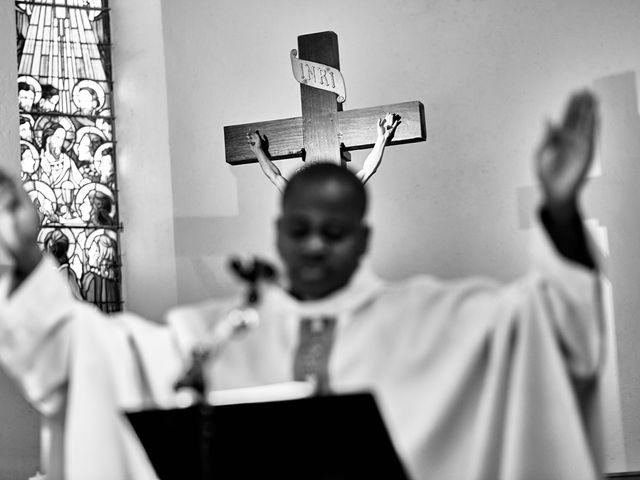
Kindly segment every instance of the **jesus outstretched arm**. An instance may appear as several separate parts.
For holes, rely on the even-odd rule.
[[[280,193],[283,193],[285,186],[286,188],[287,180],[282,175],[280,170],[278,168],[268,156],[265,150],[266,138],[257,131],[247,133],[247,137],[250,149],[254,153],[263,172],[267,177],[276,187]]]
[[[371,151],[364,161],[362,169],[356,173],[357,178],[364,184],[374,175],[381,163],[385,147],[388,141],[392,136],[400,122],[400,117],[392,113],[387,113],[385,117],[377,119],[377,136],[376,141]],[[280,170],[269,157],[266,151],[267,147],[267,138],[258,131],[247,132],[247,139],[250,149],[255,155],[262,170],[265,175],[276,187],[280,193],[283,193],[288,181],[282,174]]]
[[[400,122],[400,117],[392,113],[387,113],[385,117],[378,119],[377,126],[377,138],[373,148],[365,160],[362,168],[356,175],[364,185],[377,170],[381,162],[386,144],[395,131]]]

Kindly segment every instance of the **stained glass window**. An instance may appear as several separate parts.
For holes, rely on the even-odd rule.
[[[99,306],[104,312],[121,311],[121,267],[119,251],[119,233],[121,229],[118,211],[115,138],[111,74],[109,12],[107,0],[35,0],[31,1],[16,1],[19,125],[22,180],[29,195],[36,206],[41,220],[39,245],[57,258],[76,295]]]

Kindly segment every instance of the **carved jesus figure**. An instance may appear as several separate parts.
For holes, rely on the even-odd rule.
[[[377,138],[373,148],[364,161],[362,169],[355,174],[364,185],[371,178],[381,164],[382,158],[386,144],[393,134],[400,122],[400,117],[392,113],[387,113],[385,117],[377,119]],[[269,157],[267,153],[267,139],[257,131],[247,132],[247,138],[251,151],[255,154],[259,164],[263,172],[266,176],[276,187],[280,193],[283,193],[288,181],[282,174],[280,170]]]

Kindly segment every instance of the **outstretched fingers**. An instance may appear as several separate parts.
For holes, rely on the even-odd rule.
[[[252,150],[254,147],[266,149],[268,147],[268,143],[267,139],[265,135],[256,130],[257,131],[251,131],[246,133],[247,142]]]
[[[564,118],[560,124],[553,124],[549,123],[537,154],[537,166],[538,174],[545,191],[547,203],[554,205],[573,205],[581,188],[584,184],[587,173],[593,159],[593,153],[595,141],[595,132],[597,121],[597,101],[591,93],[585,91],[573,95],[568,104]]]
[[[592,136],[595,130],[597,122],[597,101],[594,95],[587,91],[583,91],[573,95],[569,103],[563,124],[563,127],[567,133],[571,133],[583,136]]]
[[[400,123],[400,116],[396,114],[392,113],[386,113],[385,117],[378,119],[378,125],[379,129],[386,137],[390,137],[395,131],[397,127]]]
[[[391,130],[394,131],[401,122],[400,118],[402,118],[398,115],[394,115],[393,117],[393,121],[391,125]]]

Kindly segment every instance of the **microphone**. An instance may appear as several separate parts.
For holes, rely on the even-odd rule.
[[[257,287],[260,281],[274,281],[277,277],[277,272],[273,265],[255,256],[247,261],[243,261],[240,257],[235,256],[230,259],[229,265],[238,278],[247,282],[248,288],[246,298],[246,302],[249,306],[258,302],[258,291]]]
[[[243,303],[240,307],[233,309],[221,320],[217,323],[208,339],[196,346],[191,353],[191,365],[182,376],[174,385],[174,389],[177,393],[177,402],[182,406],[188,406],[194,403],[203,403],[206,389],[204,371],[206,363],[217,356],[231,340],[241,333],[258,326],[259,322],[258,312],[255,308],[259,300],[259,282],[263,280],[273,281],[277,276],[277,271],[271,264],[254,256],[248,261],[243,261],[238,257],[232,257],[229,262],[229,266],[236,276],[247,283],[247,290]]]

